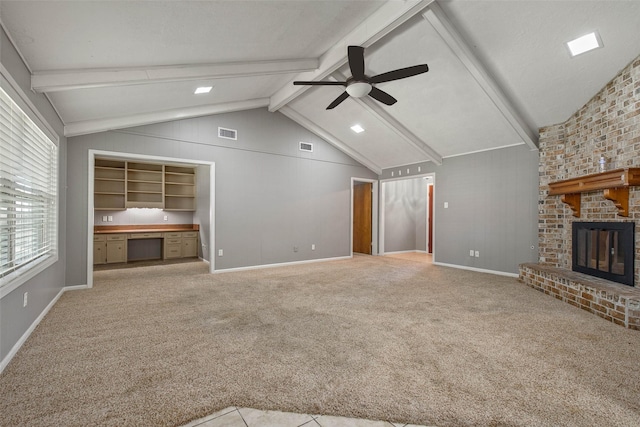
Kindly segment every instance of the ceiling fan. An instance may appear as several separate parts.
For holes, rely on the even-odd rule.
[[[343,82],[337,81],[294,81],[293,85],[316,85],[339,86],[345,86],[346,90],[331,103],[326,109],[328,110],[334,108],[350,96],[360,98],[368,95],[380,102],[387,105],[393,105],[398,101],[386,92],[374,86],[375,84],[397,80],[413,76],[427,72],[429,69],[427,64],[422,64],[395,70],[380,74],[370,77],[365,74],[364,55],[364,48],[359,46],[348,46],[348,61],[352,76]]]

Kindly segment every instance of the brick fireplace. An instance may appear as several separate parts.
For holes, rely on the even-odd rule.
[[[579,201],[580,218],[574,217],[571,207],[561,201],[561,196],[549,194],[549,184],[598,173],[600,156],[605,156],[608,169],[640,167],[640,56],[626,67],[584,106],[565,122],[540,129],[539,196],[538,228],[539,232],[539,265],[544,267],[544,274],[536,274],[536,264],[521,265],[521,278],[525,283],[610,320],[618,318],[620,324],[640,330],[640,207],[640,186],[629,186],[628,217],[620,216],[615,204],[603,196],[603,191],[592,191],[582,192]],[[635,221],[634,287],[608,283],[600,279],[590,280],[579,273],[571,272],[572,258],[572,225],[573,221],[612,222]],[[568,276],[575,282],[582,301],[570,297],[567,287]],[[621,288],[617,299],[623,298],[625,308],[624,319],[620,320],[622,307],[608,309],[614,303],[617,287]],[[559,273],[557,281],[551,278],[553,270]],[[602,296],[608,304],[598,302]]]

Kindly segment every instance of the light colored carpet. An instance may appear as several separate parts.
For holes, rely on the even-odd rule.
[[[357,256],[351,260],[211,275],[203,262],[96,272],[94,289],[64,293],[0,377],[0,425],[5,426],[164,426],[179,425],[229,406],[354,417],[443,426],[479,425],[530,426],[637,426],[640,420],[640,333],[623,328],[533,290],[511,278],[446,268],[399,257]]]

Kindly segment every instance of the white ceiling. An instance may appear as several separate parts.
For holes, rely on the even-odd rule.
[[[439,164],[446,157],[517,144],[537,145],[537,128],[566,120],[640,53],[640,1],[444,1],[416,0],[396,1],[329,0],[253,1],[22,1],[0,0],[0,20],[31,70],[33,89],[46,94],[58,112],[69,136],[193,116],[260,107],[282,112],[378,172],[384,168],[431,160]],[[366,73],[372,75],[421,63],[429,64],[429,73],[377,85],[398,99],[394,106],[385,106],[370,98],[348,99],[333,110],[324,110],[343,88],[292,86],[293,80],[342,80],[350,75],[346,55],[347,45],[365,46]],[[563,43],[597,29],[605,47],[571,59]],[[194,88],[203,85],[215,86],[209,95],[193,95]],[[367,130],[357,135],[348,128],[357,122]]]

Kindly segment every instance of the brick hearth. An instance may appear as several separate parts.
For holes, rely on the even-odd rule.
[[[633,287],[616,284],[606,280],[597,278],[580,273],[547,265],[535,264],[521,264],[520,269],[520,280],[529,286],[544,293],[601,317],[606,320],[631,329],[640,330],[640,288]]]

